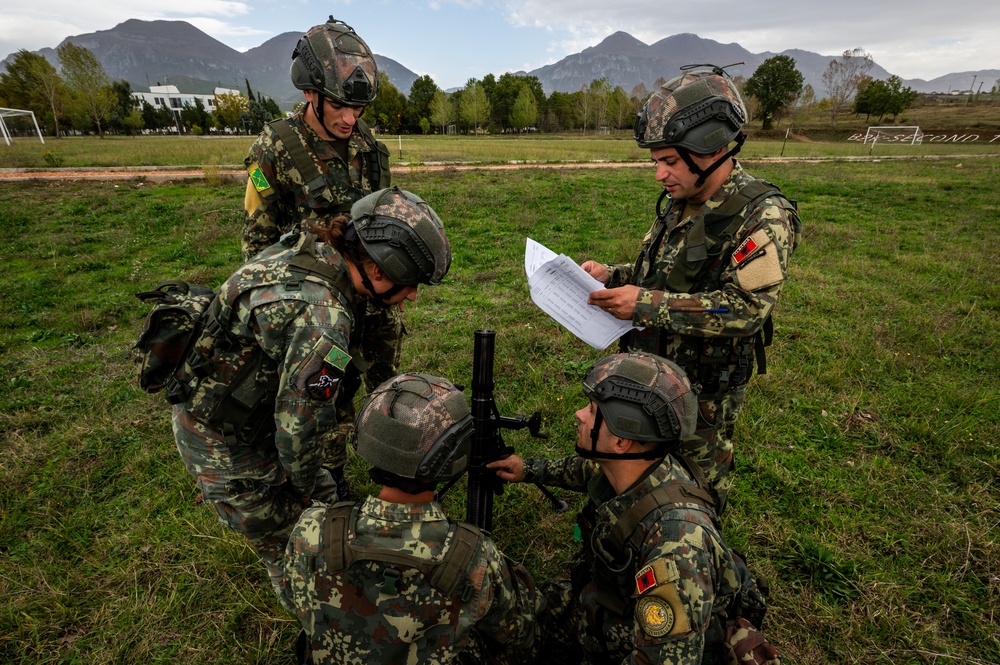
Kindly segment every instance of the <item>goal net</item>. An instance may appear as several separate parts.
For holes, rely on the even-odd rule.
[[[874,126],[868,128],[864,140],[864,144],[877,142],[882,143],[907,143],[911,145],[922,143],[923,133],[918,126]]]

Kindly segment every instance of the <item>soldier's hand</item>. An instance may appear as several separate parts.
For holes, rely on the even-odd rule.
[[[610,277],[610,273],[604,265],[598,262],[592,260],[588,260],[581,265],[581,268],[591,276],[603,284],[607,284]]]
[[[639,286],[629,285],[612,289],[606,289],[592,292],[588,299],[588,304],[598,307],[608,312],[617,318],[624,320],[631,320],[634,314],[636,301],[639,296],[640,290]]]
[[[507,457],[487,464],[487,468],[495,470],[498,477],[506,481],[516,483],[523,482],[524,478],[523,472],[524,468],[524,463],[522,458],[516,454],[512,454]]]

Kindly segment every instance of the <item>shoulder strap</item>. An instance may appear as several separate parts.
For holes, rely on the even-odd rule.
[[[325,171],[325,164],[317,164],[317,160],[313,158],[302,139],[300,134],[293,129],[287,119],[278,119],[270,123],[271,128],[276,132],[300,174],[311,195],[326,186]]]
[[[373,189],[378,190],[391,186],[391,177],[389,169],[389,150],[384,144],[376,139],[365,121],[359,117],[356,124],[359,133],[372,149],[364,155],[367,168],[369,181]]]
[[[710,515],[714,524],[717,520],[714,508],[714,502],[700,467],[678,455],[676,456],[694,477],[694,481],[676,480],[661,484],[645,495],[622,514],[611,531],[608,549],[618,553],[623,552],[626,544],[636,551],[640,548],[647,534],[647,528],[639,528],[649,514],[658,509],[675,505],[692,504],[698,505],[700,510]]]
[[[358,546],[350,542],[349,531],[355,506],[352,502],[340,502],[327,511],[324,531],[326,568],[330,573],[345,570],[358,561],[373,561],[419,570],[433,587],[446,596],[455,596],[463,583],[467,581],[467,571],[480,547],[483,540],[483,533],[476,526],[460,523],[455,525],[451,544],[443,559],[437,562],[426,561],[407,553],[386,551]],[[390,567],[386,569],[382,588],[388,593],[395,593],[395,582],[399,577],[399,571]]]

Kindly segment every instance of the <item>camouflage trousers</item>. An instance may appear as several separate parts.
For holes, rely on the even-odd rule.
[[[204,501],[213,507],[220,522],[225,526],[242,534],[267,567],[272,587],[285,608],[291,611],[283,596],[284,580],[283,558],[291,532],[304,508],[298,496],[292,491],[289,483],[283,482],[281,468],[274,464],[270,464],[256,471],[249,468],[236,477],[220,473],[200,473],[196,475]],[[316,501],[335,500],[337,486],[326,469],[321,469],[312,498]]]
[[[331,469],[341,469],[347,461],[347,444],[353,440],[355,419],[359,398],[357,394],[364,384],[368,393],[398,373],[405,330],[399,310],[395,308],[379,308],[369,302],[364,319],[359,327],[361,357],[349,364],[341,381],[335,403],[337,410],[337,425],[333,431],[325,434],[325,456],[324,467]]]
[[[699,413],[696,430],[693,436],[681,443],[678,452],[698,464],[702,469],[716,499],[716,513],[721,516],[728,502],[728,494],[733,484],[732,472],[734,467],[733,435],[737,418],[745,396],[746,384],[727,392],[713,400],[699,401]]]

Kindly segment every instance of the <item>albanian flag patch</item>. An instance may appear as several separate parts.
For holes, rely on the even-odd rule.
[[[639,596],[652,587],[656,586],[657,581],[652,566],[647,565],[637,573],[635,577],[636,583],[636,592]]]
[[[757,250],[758,246],[752,237],[746,239],[736,250],[733,255],[733,260],[735,265],[738,265],[748,258]]]

